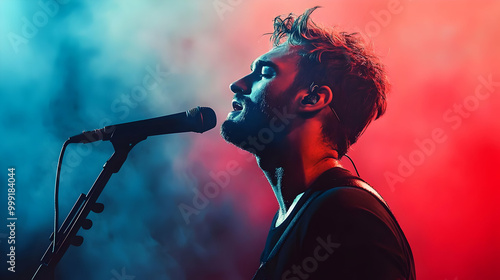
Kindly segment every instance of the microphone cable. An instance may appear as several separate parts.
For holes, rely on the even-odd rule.
[[[63,158],[66,148],[67,147],[69,143],[69,139],[64,142],[62,147],[60,153],[57,166],[56,177],[54,193],[54,224],[53,241],[52,252],[55,252],[56,248],[56,239],[58,224],[59,209],[58,204],[59,185],[60,183],[60,174]]]

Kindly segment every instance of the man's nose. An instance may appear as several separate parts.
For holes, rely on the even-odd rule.
[[[250,94],[251,88],[251,86],[247,84],[245,77],[242,78],[230,84],[230,89],[233,93],[238,94]]]

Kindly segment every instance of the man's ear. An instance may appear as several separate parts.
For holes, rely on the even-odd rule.
[[[299,92],[297,96],[298,107],[298,111],[305,113],[318,112],[331,103],[333,99],[333,93],[329,86],[322,86],[320,87],[316,87],[312,92],[304,90]]]

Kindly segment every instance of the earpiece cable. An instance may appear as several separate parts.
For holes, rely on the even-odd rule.
[[[350,160],[355,170],[358,177],[360,177],[359,173],[353,161],[348,155],[343,155],[346,157]]]

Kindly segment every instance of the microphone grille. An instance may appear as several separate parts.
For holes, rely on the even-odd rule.
[[[208,107],[200,107],[198,106],[186,112],[189,117],[194,119],[196,123],[196,124],[193,130],[195,132],[202,133],[211,129],[215,127],[216,125],[216,115],[213,109]]]

